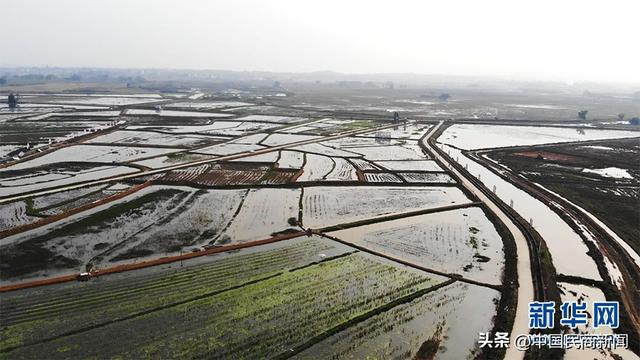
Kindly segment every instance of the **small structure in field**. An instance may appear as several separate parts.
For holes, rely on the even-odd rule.
[[[588,110],[582,110],[578,112],[578,118],[581,120],[585,120],[586,122],[587,118]]]
[[[8,96],[8,106],[10,109],[14,109],[17,107],[18,99],[17,94],[10,93]]]

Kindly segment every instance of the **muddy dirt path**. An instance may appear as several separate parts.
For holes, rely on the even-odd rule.
[[[443,124],[442,121],[433,127],[422,141],[431,151],[432,154],[442,163],[447,165],[447,169],[456,175],[461,181],[461,185],[476,196],[482,202],[503,222],[514,238],[516,245],[518,259],[517,264],[519,289],[518,287],[517,304],[514,323],[511,333],[512,340],[516,335],[529,333],[528,322],[528,303],[534,300],[534,292],[528,244],[525,236],[507,214],[506,214],[486,195],[467,178],[470,174],[464,174],[455,169],[448,160],[429,144],[428,139],[432,137]],[[505,359],[524,359],[525,352],[516,350],[513,344],[507,350]]]
[[[606,258],[614,264],[622,277],[623,281],[621,285],[616,286],[609,271],[601,260],[594,257],[594,261],[601,263],[600,267],[607,273],[602,276],[604,282],[618,288],[620,299],[623,303],[631,325],[637,336],[640,332],[640,306],[638,300],[640,291],[639,286],[639,269],[635,259],[637,255],[624,241],[617,236],[610,235],[615,233],[593,215],[561,196],[543,187],[522,178],[507,168],[491,161],[483,155],[486,151],[470,153],[473,159],[487,168],[499,169],[509,181],[546,203],[554,204],[553,211],[563,215],[565,221],[579,234],[583,232],[582,228],[587,229],[588,233],[593,234],[592,239],[598,243],[597,253]]]

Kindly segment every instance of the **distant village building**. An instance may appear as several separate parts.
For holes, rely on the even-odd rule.
[[[17,95],[10,93],[8,96],[8,105],[10,109],[15,109],[17,106],[18,98],[17,100]]]

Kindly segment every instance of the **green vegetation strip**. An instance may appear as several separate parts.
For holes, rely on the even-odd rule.
[[[287,255],[277,260],[277,258],[243,264],[235,264],[244,266],[244,273],[230,267],[206,269],[197,273],[179,274],[152,283],[144,286],[130,286],[122,290],[114,291],[106,291],[95,293],[90,296],[81,296],[84,294],[78,294],[49,302],[31,307],[15,307],[2,315],[3,324],[9,324],[21,321],[34,320],[40,317],[45,317],[54,313],[58,315],[67,312],[75,313],[84,308],[93,308],[97,306],[116,303],[120,301],[129,303],[139,297],[144,292],[145,296],[154,295],[165,295],[166,288],[170,286],[174,294],[178,290],[193,292],[211,287],[224,282],[210,283],[218,279],[223,279],[227,276],[251,275],[253,271],[265,272],[275,267],[282,266],[284,260],[291,260]],[[108,295],[107,299],[104,294]]]
[[[287,359],[320,342],[346,329],[370,318],[374,316],[390,310],[399,305],[410,302],[426,294],[447,286],[455,282],[455,279],[452,279],[428,288],[423,289],[397,299],[377,308],[352,318],[308,340],[302,344],[295,347],[279,355],[274,357],[274,359]]]
[[[296,267],[315,260],[319,251],[329,251],[335,247],[316,241],[308,240],[297,244],[250,254],[233,256],[179,271],[164,271],[160,274],[153,274],[131,279],[128,278],[105,283],[94,282],[88,283],[75,283],[72,288],[66,287],[56,290],[39,294],[28,292],[2,296],[3,305],[0,309],[0,320],[4,327],[0,332],[0,352],[6,351],[8,343],[14,348],[23,342],[36,342],[40,339],[53,337],[79,327],[85,328],[100,324],[111,318],[127,318],[132,314],[144,313],[146,309],[154,309],[186,297],[193,298],[225,289],[233,288],[239,284],[248,283],[256,279],[262,279],[286,269]]]
[[[189,326],[184,329],[182,325],[175,333],[180,333],[173,339],[163,339],[161,344],[152,346],[157,352],[152,356],[183,357],[201,356],[207,358],[249,358],[258,354],[262,357],[271,357],[364,312],[421,289],[430,287],[436,282],[418,273],[401,269],[371,257],[356,254],[284,274],[278,277],[235,291],[225,293],[178,310],[181,316],[188,316]],[[165,321],[170,314],[164,314],[161,321]],[[136,357],[138,353],[126,355]]]
[[[257,274],[262,274],[275,268],[279,269],[297,265],[302,261],[311,260],[304,255],[330,249],[332,247],[306,242],[301,244],[278,249],[265,251],[260,253],[237,256],[183,270],[175,274],[164,274],[139,281],[129,280],[112,284],[93,284],[92,289],[84,286],[72,290],[68,290],[63,293],[55,292],[45,295],[28,298],[19,297],[9,300],[3,298],[3,305],[0,311],[0,318],[5,325],[28,320],[33,320],[53,314],[60,315],[67,312],[76,313],[83,308],[87,307],[92,308],[108,304],[112,305],[121,301],[130,305],[134,305],[131,301],[152,295],[164,295],[165,299],[171,295],[166,293],[166,288],[171,287],[171,294],[178,295],[177,290],[182,290],[182,294],[209,288],[218,284],[228,282],[227,277],[250,276]],[[209,281],[220,280],[213,283]]]
[[[264,279],[206,296],[202,295],[195,299],[180,299],[178,304],[167,304],[125,320],[111,321],[106,325],[31,346],[12,347],[11,357],[36,358],[43,353],[53,354],[52,358],[66,358],[98,356],[107,358],[117,356],[128,358],[154,357],[169,358],[249,358],[258,354],[262,357],[276,356],[348,321],[410,295],[431,288],[440,282],[419,272],[398,267],[374,257],[357,253],[350,256],[337,256],[320,263],[293,271],[282,271]],[[6,340],[26,343],[19,332],[14,339]],[[83,318],[78,318],[83,327],[87,327]],[[64,354],[57,354],[56,348],[64,350]]]
[[[325,258],[319,261],[308,263],[310,264],[303,265],[299,267],[290,269],[289,271],[291,272],[304,269],[305,268],[319,264],[327,261],[331,261],[337,259],[351,255],[355,253],[359,252],[359,250],[355,250],[355,251],[348,252],[334,256]]]
[[[41,209],[35,209],[34,207],[34,203],[32,198],[28,198],[24,200],[25,204],[25,214],[29,216],[36,217],[45,217],[47,216],[41,213]]]
[[[224,289],[202,294],[176,302],[128,315],[124,317],[108,320],[101,323],[68,331],[49,338],[44,339],[30,343],[18,345],[12,347],[2,348],[0,346],[0,353],[4,353],[9,352],[23,346],[27,346],[49,342],[61,338],[66,337],[85,332],[112,324],[132,319],[158,311],[181,305],[208,297],[214,296],[218,294],[240,288],[281,275],[283,273],[276,273],[271,275],[249,281],[245,283],[234,286]]]

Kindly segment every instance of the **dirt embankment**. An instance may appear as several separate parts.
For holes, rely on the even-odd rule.
[[[530,224],[492,192],[481,182],[481,181],[470,175],[466,178],[471,182],[488,197],[506,214],[525,236],[528,245],[535,301],[553,301],[559,304],[561,300],[556,278],[557,274],[545,241]],[[513,325],[517,300],[517,273],[515,265],[517,257],[516,248],[512,238],[505,237],[505,255],[506,259],[513,258],[513,271],[509,272],[505,271],[505,284],[513,284],[514,286],[510,293],[504,293],[499,306],[501,311],[494,322],[494,331],[510,331]],[[466,170],[446,153],[437,147],[435,141],[448,126],[440,127],[428,140],[432,148],[439,152],[460,174],[469,174]],[[558,359],[563,357],[563,350],[546,348],[538,349],[531,348],[527,354],[531,358]],[[486,348],[479,358],[502,358],[505,352],[498,349],[487,350]],[[559,333],[561,330],[559,326],[560,312],[556,311],[556,328],[545,331],[549,333]],[[494,216],[489,216],[498,224],[497,228],[504,230],[506,226]],[[446,169],[446,164],[438,163]],[[512,245],[506,245],[511,241]]]
[[[640,350],[640,276],[633,260],[618,242],[592,220],[565,200],[547,191],[501,167],[499,172],[495,163],[486,159],[481,152],[466,152],[465,154],[496,174],[544,203],[557,205],[549,207],[558,215],[581,237],[588,248],[588,254],[595,260],[600,276],[605,280],[597,286],[602,290],[608,300],[619,301],[621,306],[621,326],[615,331],[629,335],[629,348],[637,354]],[[619,268],[624,280],[624,285],[619,288],[612,283],[610,275],[605,264],[605,256]],[[598,242],[596,246],[584,233],[584,229],[579,225],[584,225]],[[569,281],[573,278],[562,275],[563,281]],[[576,283],[585,284],[584,280]]]
[[[126,190],[104,198],[95,202],[88,203],[73,209],[63,212],[59,214],[46,217],[31,223],[26,224],[0,231],[0,239],[1,239],[40,227],[82,212],[122,198],[134,193],[150,185],[150,182],[145,182],[141,184],[133,186]]]
[[[92,270],[84,279],[92,278],[155,266],[186,260],[193,258],[241,249],[295,238],[304,235],[304,232],[300,231],[294,233],[272,237],[267,239],[253,241],[223,246],[213,247],[180,255],[166,257],[135,263],[119,265],[107,268]],[[73,281],[82,279],[79,275],[67,275],[59,277],[13,284],[0,287],[0,293],[46,285],[49,285]]]

